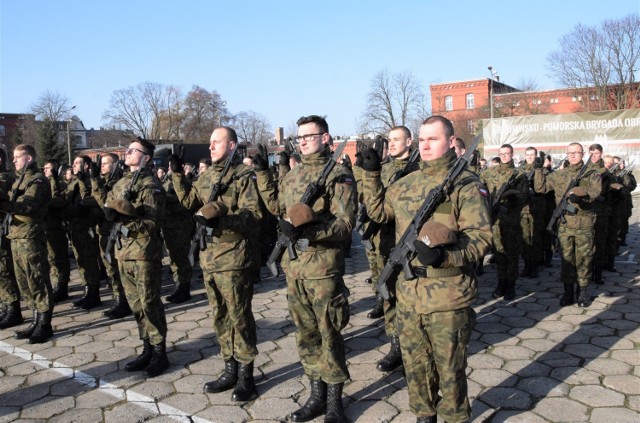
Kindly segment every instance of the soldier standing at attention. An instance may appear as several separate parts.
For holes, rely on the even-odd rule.
[[[596,216],[592,204],[600,194],[602,186],[599,172],[593,168],[588,169],[580,180],[578,186],[567,192],[569,185],[577,176],[582,167],[583,147],[578,143],[570,143],[567,148],[567,153],[569,165],[552,173],[545,175],[541,168],[536,168],[534,179],[534,188],[537,193],[555,192],[556,204],[560,204],[565,193],[568,197],[568,201],[576,207],[575,213],[566,213],[558,221],[557,235],[560,245],[562,259],[561,278],[564,288],[564,293],[560,301],[561,306],[572,305],[577,300],[579,307],[586,307],[588,303],[586,289],[592,278],[592,264],[594,252],[594,227]],[[577,283],[577,295],[574,296],[574,289]]]
[[[612,210],[610,202],[610,195],[611,185],[614,181],[615,176],[608,171],[604,164],[603,158],[603,147],[599,144],[592,144],[589,148],[589,152],[591,160],[590,168],[594,169],[600,174],[601,182],[601,191],[597,198],[593,198],[592,209],[595,213],[597,217],[595,223],[593,269],[592,278],[595,283],[599,285],[604,284],[604,280],[602,274],[604,270],[613,271],[613,259],[608,267],[607,260],[607,245],[610,229],[610,225],[612,217]]]
[[[30,344],[46,342],[53,334],[51,322],[54,305],[52,288],[50,281],[46,247],[45,223],[44,219],[51,197],[50,185],[44,175],[38,171],[35,148],[26,144],[16,146],[13,153],[13,161],[18,177],[11,188],[17,193],[16,198],[1,197],[0,209],[13,215],[8,237],[11,242],[16,280],[22,296],[33,311],[33,319],[31,325],[22,331],[16,331],[15,339],[27,339]]]
[[[0,300],[2,308],[0,310],[0,329],[4,329],[12,327],[22,323],[23,321],[20,304],[20,295],[19,288],[16,281],[13,266],[13,261],[10,242],[5,235],[0,235],[4,237],[3,241],[3,247],[0,251]],[[15,179],[14,172],[7,170],[6,153],[4,149],[0,149],[0,189],[2,197],[10,198],[11,189]]]
[[[67,184],[65,195],[68,202],[69,228],[71,244],[76,260],[78,269],[84,286],[84,295],[79,299],[73,302],[73,306],[88,310],[102,304],[99,291],[100,277],[98,264],[99,256],[98,235],[95,230],[96,218],[90,214],[89,207],[84,204],[85,197],[91,197],[90,169],[92,162],[88,156],[80,155],[73,160],[73,172],[76,177]]]
[[[66,183],[59,178],[57,170],[59,163],[55,160],[46,160],[44,167],[44,175],[48,180],[50,185],[52,198],[45,219],[46,227],[48,258],[50,267],[52,281],[54,301],[57,303],[68,298],[68,285],[70,278],[70,267],[68,250],[69,243],[64,222],[67,203],[63,197],[63,193],[65,189]]]
[[[527,192],[525,203],[521,213],[520,223],[522,232],[522,255],[524,262],[524,268],[520,276],[532,278],[537,278],[539,274],[538,268],[539,264],[543,262],[543,249],[544,215],[546,205],[546,201],[543,195],[536,194],[533,188],[533,183],[534,167],[536,159],[542,161],[542,158],[537,157],[538,153],[537,149],[533,147],[528,147],[525,151],[525,163],[519,169],[526,176]]]
[[[519,274],[518,267],[522,240],[520,222],[521,210],[528,191],[526,178],[515,168],[513,158],[513,149],[511,145],[505,144],[499,148],[499,157],[500,163],[483,172],[480,176],[481,181],[486,185],[491,196],[493,241],[495,249],[495,261],[497,268],[498,285],[492,295],[495,299],[503,296],[505,300],[514,300],[516,293],[516,281]]]
[[[85,196],[85,201],[86,205],[94,205],[95,207],[91,209],[97,223],[97,232],[99,237],[100,257],[110,280],[114,299],[114,303],[111,308],[103,312],[103,315],[111,319],[118,319],[131,315],[132,311],[127,301],[118,268],[118,264],[113,249],[109,253],[112,261],[110,263],[105,257],[108,240],[114,223],[106,219],[104,214],[96,202],[89,203],[90,199]],[[103,198],[110,192],[117,181],[122,177],[122,173],[118,167],[118,157],[115,153],[110,153],[101,158],[99,175],[94,174],[96,170],[92,170],[91,179],[92,199]]]
[[[388,150],[391,160],[384,164],[375,160],[366,162],[373,164],[373,168],[362,168],[366,172],[375,172],[373,179],[375,185],[374,190],[362,194],[382,195],[400,177],[399,173],[416,171],[419,167],[418,163],[413,164],[409,169],[405,169],[411,152],[412,139],[411,132],[404,126],[398,126],[391,129],[388,139]],[[384,372],[390,371],[402,365],[402,358],[396,322],[396,299],[391,286],[392,294],[388,301],[383,300],[381,295],[377,293],[377,303],[381,305],[385,319],[385,330],[391,341],[391,348],[389,353],[377,363],[377,369]],[[386,263],[390,253],[395,244],[395,229],[394,220],[379,226],[380,228],[371,239],[376,259],[374,263],[376,267],[375,274],[379,275]],[[372,284],[375,292],[377,285],[377,277]],[[362,176],[356,176],[356,180],[363,180]],[[375,151],[366,154],[373,154]]]
[[[238,141],[236,131],[229,127],[219,127],[214,130],[210,139],[210,150],[212,165],[191,184],[187,176],[182,173],[182,166],[177,156],[171,156],[170,162],[173,185],[177,196],[183,206],[189,209],[200,207],[195,216],[198,222],[211,229],[211,236],[204,251],[200,251],[200,260],[207,294],[212,310],[213,323],[226,369],[219,378],[204,385],[204,391],[208,393],[218,393],[234,388],[231,399],[235,401],[249,401],[257,395],[253,374],[254,360],[258,353],[255,320],[252,312],[253,282],[250,271],[252,263],[250,239],[255,236],[257,223],[261,216],[258,191],[253,176],[253,169],[243,163],[237,154],[233,159],[232,165],[222,179],[223,187],[214,201],[209,202],[210,195]]]
[[[345,240],[350,238],[355,221],[355,187],[353,175],[346,167],[336,164],[327,178],[320,198],[309,207],[300,202],[309,184],[316,182],[331,157],[329,128],[325,118],[315,115],[298,118],[298,139],[302,163],[290,170],[277,187],[267,171],[257,171],[258,185],[266,205],[271,213],[282,218],[279,222],[281,231],[290,238],[308,240],[308,246],[303,249],[296,247],[298,258],[290,261],[287,252],[283,256],[282,267],[286,274],[289,311],[297,329],[296,336],[297,348],[304,371],[310,381],[311,393],[305,405],[291,414],[292,421],[297,422],[309,421],[326,412],[325,422],[344,422],[342,399],[343,383],[350,378],[345,357],[344,340],[341,331],[349,321],[348,291],[343,280],[344,260],[342,249]]]
[[[475,313],[472,306],[477,294],[477,280],[472,267],[489,250],[492,238],[486,191],[476,175],[466,170],[457,179],[451,193],[424,225],[414,245],[418,254],[411,264],[417,276],[414,280],[406,281],[403,271],[399,273],[396,284],[398,329],[409,394],[409,404],[419,423],[436,423],[438,413],[444,421],[451,423],[468,421],[471,411],[467,395],[466,364],[466,350],[475,320]],[[422,123],[419,133],[420,168],[392,185],[384,192],[376,188],[378,184],[376,172],[367,172],[364,181],[368,210],[372,219],[381,223],[395,220],[396,240],[401,237],[432,189],[441,184],[456,160],[454,129],[451,122],[442,116],[431,116]],[[375,165],[368,160],[376,158],[368,154],[363,161],[363,168]]]
[[[145,165],[153,155],[155,146],[144,139],[134,139],[126,151],[125,162],[131,171],[117,181],[110,192],[99,191],[97,199],[100,204],[105,204],[104,210],[106,218],[122,225],[123,230],[118,235],[122,248],[115,248],[115,257],[118,262],[119,272],[125,295],[137,323],[140,338],[143,342],[142,354],[125,366],[126,372],[144,370],[147,377],[154,377],[163,373],[169,366],[166,350],[167,325],[164,306],[161,300],[161,273],[162,245],[159,233],[158,221],[164,210],[164,191],[153,175],[151,168]],[[137,174],[139,179],[132,185],[133,177]]]

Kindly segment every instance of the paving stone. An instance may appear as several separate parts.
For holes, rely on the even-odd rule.
[[[103,415],[102,410],[98,409],[70,409],[49,419],[48,422],[53,423],[93,423],[103,421]]]
[[[499,387],[490,387],[479,395],[478,399],[487,404],[493,407],[501,407],[507,409],[527,410],[532,404],[532,399],[530,394],[515,388],[503,387],[497,386]]]
[[[492,349],[492,354],[507,360],[516,359],[528,359],[533,357],[535,353],[531,349],[519,346],[499,346]]]
[[[548,366],[540,362],[532,360],[510,360],[505,363],[503,369],[521,378],[533,376],[548,376],[552,369]]]
[[[200,412],[194,416],[194,421],[197,422],[196,418],[201,418],[212,422],[214,421],[218,423],[235,423],[247,421],[249,418],[249,414],[242,408],[236,405],[222,406],[216,405],[208,408]],[[278,404],[277,408],[282,409],[287,407],[286,400],[284,405]],[[292,411],[295,405],[290,405]],[[294,404],[292,400],[288,400],[293,404]],[[284,413],[284,409],[280,411]],[[271,410],[272,414],[273,410]]]
[[[104,411],[104,423],[115,423],[128,422],[143,421],[155,415],[155,413],[148,408],[136,403],[123,403],[123,404],[114,406],[112,409]]]
[[[587,407],[575,401],[565,398],[543,398],[535,405],[532,411],[540,415],[549,420],[556,422],[570,422],[589,421]]]
[[[632,350],[620,350],[612,351],[610,355],[611,358],[634,366],[640,366],[640,349],[636,349]]]
[[[498,422],[521,423],[545,423],[548,421],[543,418],[535,414],[530,412],[512,411],[498,411],[493,417],[492,421]]]
[[[627,374],[631,371],[632,366],[626,363],[621,362],[617,360],[606,358],[596,358],[586,363],[585,364],[585,368],[599,373],[603,375],[622,375]]]
[[[624,405],[625,399],[624,395],[598,385],[585,385],[583,386],[577,386],[571,389],[570,397],[579,401],[590,407],[612,407]]]
[[[560,382],[556,379],[548,377],[543,377],[539,376],[537,377],[529,377],[521,379],[516,386],[522,390],[529,393],[534,397],[540,398],[547,397],[553,397],[566,396],[569,392],[569,385]]]
[[[391,405],[383,401],[368,401],[364,400],[349,405],[345,410],[345,416],[349,421],[376,422],[388,422],[393,420],[399,413],[397,409]]]
[[[32,419],[47,419],[57,414],[59,414],[74,407],[75,399],[71,396],[60,397],[54,396],[48,396],[27,404],[26,404],[21,414],[21,418]]]
[[[475,354],[468,357],[468,366],[477,369],[500,369],[504,365],[505,361],[504,359],[492,354],[489,353],[485,354]]]
[[[588,384],[586,385],[599,384],[600,376],[598,373],[579,367],[560,367],[553,370],[552,371],[550,376],[556,379],[571,385],[581,385]]]
[[[605,376],[602,382],[603,385],[610,388],[622,393],[636,395],[640,394],[640,377],[631,375],[614,375],[610,376]]]
[[[512,374],[504,370],[492,369],[477,369],[472,371],[468,378],[489,387],[500,386],[502,387],[507,386],[514,386],[517,381]]]
[[[76,403],[75,407],[78,409],[105,409],[111,407],[112,405],[125,401],[125,396],[124,391],[118,391],[122,396],[115,396],[108,393],[104,390],[97,389],[93,389],[86,392],[79,394],[76,399]],[[109,392],[114,392],[113,390],[109,390]]]
[[[640,413],[620,407],[606,407],[608,408],[596,409],[591,413],[590,423],[609,423],[613,422],[620,423],[637,423],[640,419]]]

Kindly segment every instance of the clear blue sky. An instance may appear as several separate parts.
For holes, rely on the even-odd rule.
[[[423,85],[426,93],[430,83],[488,77],[490,64],[497,70],[503,82],[514,85],[531,78],[544,90],[558,87],[545,68],[548,54],[559,47],[559,38],[579,23],[592,25],[640,11],[640,0],[419,1],[341,0],[311,1],[207,0],[0,0],[0,113],[24,113],[46,89],[67,96],[87,128],[103,126],[102,116],[114,91],[148,81],[181,87],[186,93],[194,85],[219,92],[233,113],[252,110],[266,116],[273,126],[291,127],[299,115],[326,114],[333,135],[354,134],[374,73],[386,68],[391,73],[409,70]]]

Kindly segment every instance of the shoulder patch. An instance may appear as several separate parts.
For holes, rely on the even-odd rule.
[[[350,185],[351,185],[354,183],[354,179],[352,176],[348,175],[341,175],[341,176],[337,178],[336,182],[339,183]]]
[[[484,197],[488,197],[488,192],[485,188],[481,187],[480,186],[479,191],[480,195]]]

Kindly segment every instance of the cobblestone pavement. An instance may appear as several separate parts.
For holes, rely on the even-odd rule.
[[[55,337],[40,346],[13,339],[13,330],[0,330],[0,422],[133,422],[137,421],[230,422],[263,422],[286,421],[288,414],[299,407],[308,397],[308,383],[299,364],[295,347],[295,328],[288,315],[284,278],[266,279],[256,286],[253,307],[258,327],[259,354],[255,372],[259,397],[254,401],[238,404],[230,400],[231,393],[204,394],[202,384],[216,378],[223,370],[201,277],[195,281],[195,295],[189,303],[167,306],[168,354],[172,365],[164,375],[148,380],[140,372],[126,373],[123,369],[128,359],[141,349],[133,319],[110,321],[102,316],[102,311],[111,305],[110,290],[102,289],[103,306],[89,312],[72,308],[70,301],[81,294],[77,270],[72,273],[72,298],[57,306],[54,316]],[[605,273],[606,284],[588,287],[593,302],[585,309],[574,306],[560,308],[559,258],[555,257],[552,267],[543,268],[539,279],[519,279],[516,299],[511,302],[491,299],[496,269],[488,264],[480,282],[479,299],[475,307],[478,317],[469,352],[468,375],[474,422],[640,422],[640,277],[637,266],[640,213],[636,212],[632,219],[631,233],[616,262],[617,273]],[[370,320],[365,316],[374,303],[371,286],[363,282],[368,275],[364,251],[355,241],[351,259],[347,259],[347,284],[351,291],[351,320],[344,332],[351,380],[344,388],[346,413],[351,422],[415,422],[415,418],[409,409],[406,385],[400,370],[383,375],[374,365],[390,348],[380,320]],[[164,268],[164,294],[172,290],[169,274]]]

